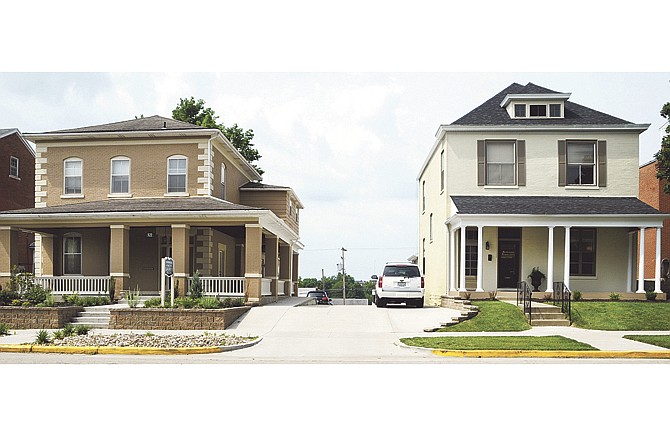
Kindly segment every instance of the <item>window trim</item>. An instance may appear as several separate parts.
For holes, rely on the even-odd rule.
[[[83,239],[81,233],[67,233],[63,235],[62,246],[62,271],[63,275],[74,275],[74,276],[83,274]],[[79,255],[79,266],[80,270],[79,273],[66,273],[66,240],[72,238],[79,238],[79,253],[67,253],[67,255]]]
[[[565,165],[566,187],[581,188],[587,188],[598,187],[598,161],[597,140],[566,140],[565,153]],[[568,177],[568,171],[571,164],[569,161],[570,156],[569,153],[569,148],[571,144],[587,144],[593,146],[593,183],[570,183]],[[591,164],[581,163],[572,163],[572,165],[585,166],[591,166]],[[581,180],[581,172],[580,174],[580,182]]]
[[[433,241],[433,213],[431,213],[429,217],[429,240],[431,244]]]
[[[564,105],[560,103],[549,103],[548,106],[548,118],[562,118],[563,116],[564,109]],[[558,106],[559,110],[559,112],[558,116],[552,116],[551,114],[551,110],[552,106]]]
[[[445,152],[446,151],[442,150],[440,156],[440,189],[442,193],[445,189],[445,158]]]
[[[584,231],[593,231],[593,274],[583,274],[582,268],[581,255],[585,252],[579,252],[580,257],[577,263],[579,267],[578,270],[579,273],[572,274],[572,267],[573,263],[572,256],[573,252],[570,244],[570,267],[569,269],[570,277],[580,277],[586,279],[590,279],[597,278],[597,234],[598,228],[580,227],[571,228],[570,237],[571,242],[576,235],[580,234]],[[579,237],[581,243],[581,234]]]
[[[131,194],[131,158],[124,156],[116,156],[110,159],[110,196],[122,196]],[[113,164],[114,161],[128,161],[128,175],[127,173],[128,181],[128,192],[114,192],[113,187],[113,178],[116,176],[125,176],[121,174],[115,175],[113,169],[114,169]]]
[[[547,104],[528,104],[528,117],[531,118],[547,118],[548,112]],[[544,108],[544,115],[532,115],[532,110],[534,107],[538,109]]]
[[[226,195],[227,197],[226,190],[226,166],[224,162],[222,162],[221,165],[221,171],[220,169],[221,175],[220,181],[221,189],[221,194],[222,200],[226,200]]]
[[[425,213],[426,205],[426,182],[424,179],[422,182],[422,213]]]
[[[181,155],[173,155],[168,157],[166,163],[166,191],[166,195],[174,196],[177,195],[188,195],[188,157]],[[170,174],[170,160],[179,160],[183,158],[186,162],[184,174],[183,174],[185,176],[184,191],[170,191],[170,188],[169,184],[171,175],[182,175],[182,174]]]
[[[15,178],[20,180],[20,170],[19,166],[20,162],[18,157],[12,156],[10,154],[9,165],[9,177]],[[16,163],[15,168],[12,163],[14,161],[16,161]],[[14,167],[16,170],[15,174],[12,172]]]
[[[70,157],[63,160],[63,197],[67,198],[70,197],[75,198],[83,196],[84,192],[83,187],[83,159],[76,157]],[[80,192],[67,192],[66,182],[67,177],[79,177],[80,181]],[[79,162],[80,166],[80,171],[78,176],[66,176],[66,164],[74,162]]]
[[[513,104],[514,113],[514,117],[517,118],[527,118],[527,104],[525,103],[517,103]],[[521,115],[517,114],[517,107],[523,107],[523,115]]]
[[[518,155],[517,140],[503,139],[485,139],[484,158],[484,170],[485,176],[484,183],[484,187],[493,188],[518,188],[518,166],[519,162]],[[511,184],[489,183],[489,177],[488,166],[490,163],[488,159],[488,149],[489,143],[512,143],[514,150],[514,161],[513,165],[514,175],[514,182]],[[509,163],[504,163],[505,165],[509,165]],[[491,164],[497,164],[496,162]]]

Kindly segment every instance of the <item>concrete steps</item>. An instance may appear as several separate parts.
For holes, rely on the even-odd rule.
[[[549,304],[533,302],[531,306],[531,320],[529,322],[531,326],[555,326],[568,327],[570,326],[570,322],[561,311],[560,307]],[[524,307],[521,304],[520,307]]]
[[[109,328],[110,314],[109,307],[103,306],[96,306],[92,307],[85,307],[83,312],[80,312],[78,316],[70,322],[75,325],[86,325],[92,328]]]

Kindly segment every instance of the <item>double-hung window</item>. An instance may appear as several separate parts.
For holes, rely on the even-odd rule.
[[[111,185],[110,192],[113,194],[128,194],[130,191],[130,159],[123,157],[111,159]]]
[[[516,159],[515,142],[511,141],[486,141],[486,185],[501,186],[512,186],[516,184]]]
[[[466,242],[465,249],[465,276],[477,276],[478,254],[478,230],[475,228],[465,228],[465,238]]]
[[[66,235],[63,240],[63,275],[81,275],[82,271],[82,239],[80,235],[73,234],[71,235]]]
[[[221,198],[226,201],[226,167],[224,163],[222,163],[221,166],[221,194]]]
[[[183,156],[175,156],[168,158],[168,168],[167,172],[168,176],[168,193],[186,193],[187,179],[187,158]]]
[[[64,195],[78,195],[82,194],[82,160],[77,158],[73,158],[64,160]]]
[[[596,276],[596,229],[592,228],[571,228],[570,239],[570,276]]]
[[[13,177],[19,178],[19,159],[13,156],[10,156],[10,161],[9,174],[12,178]]]
[[[441,191],[443,191],[445,187],[445,154],[444,149],[441,153],[440,158],[440,168],[441,166],[440,173],[440,187]]]
[[[596,154],[595,150],[596,146],[595,142],[591,141],[567,141],[567,185],[595,185],[596,181]]]

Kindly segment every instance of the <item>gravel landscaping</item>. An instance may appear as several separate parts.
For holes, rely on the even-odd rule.
[[[63,346],[75,346],[79,347],[88,346],[129,347],[170,348],[205,347],[230,346],[247,343],[258,338],[255,337],[243,337],[231,335],[208,333],[200,335],[160,335],[127,333],[125,334],[99,335],[87,335],[71,336],[61,339],[57,339],[46,345]]]

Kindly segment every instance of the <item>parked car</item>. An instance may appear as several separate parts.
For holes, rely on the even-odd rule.
[[[311,291],[307,293],[307,297],[313,297],[317,300],[316,301],[317,304],[321,304],[332,305],[332,303],[327,294],[327,292],[319,290],[314,290],[316,291]]]
[[[373,294],[373,301],[377,307],[384,307],[388,304],[395,303],[395,304],[404,303],[408,306],[423,307],[424,301],[424,278],[421,273],[419,266],[416,264],[401,262],[402,263],[387,263],[384,268],[381,276],[373,275],[371,278],[376,281],[375,290]]]

